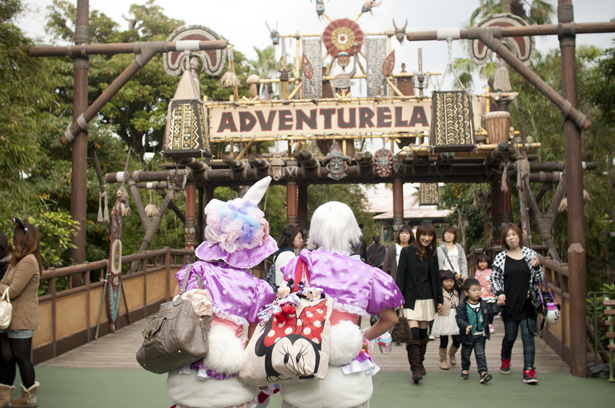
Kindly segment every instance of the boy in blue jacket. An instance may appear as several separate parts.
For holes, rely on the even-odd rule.
[[[501,307],[494,303],[488,303],[480,298],[481,290],[480,282],[476,279],[470,278],[463,283],[462,289],[464,290],[466,297],[456,309],[456,321],[459,327],[462,346],[461,358],[462,364],[462,368],[461,379],[465,380],[469,379],[470,359],[473,349],[480,377],[480,383],[484,384],[491,380],[492,376],[488,372],[485,351],[486,340],[490,338],[489,326],[488,323],[494,314],[499,313]]]

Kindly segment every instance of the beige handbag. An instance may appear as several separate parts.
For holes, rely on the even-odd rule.
[[[159,374],[166,373],[180,368],[185,365],[196,361],[206,356],[209,350],[208,335],[212,317],[208,316],[200,317],[195,314],[191,301],[182,298],[193,266],[189,265],[186,271],[179,295],[170,302],[162,304],[159,311],[151,318],[143,331],[144,341],[137,354],[137,360],[144,369]],[[197,278],[199,289],[203,289],[201,276],[197,273]]]
[[[7,287],[4,292],[0,301],[0,329],[7,329],[10,325],[12,317],[12,305],[10,301],[9,291],[10,287]]]

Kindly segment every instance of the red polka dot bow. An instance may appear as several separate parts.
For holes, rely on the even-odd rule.
[[[272,325],[265,339],[265,347],[271,347],[281,338],[292,335],[300,335],[315,343],[320,344],[322,340],[322,334],[326,319],[327,313],[326,298],[317,303],[317,304],[305,307],[301,311],[298,318],[294,307],[290,305],[285,305],[282,309],[282,313],[277,313],[272,320]]]

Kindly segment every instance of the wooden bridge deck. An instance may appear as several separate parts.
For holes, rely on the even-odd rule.
[[[142,369],[136,361],[135,355],[142,341],[141,331],[146,326],[146,319],[142,319],[113,333],[54,358],[38,365],[44,367],[67,368],[103,368],[126,369]],[[552,372],[569,372],[569,367],[541,338],[536,338],[536,365],[539,373]],[[392,353],[385,355],[376,350],[373,355],[382,372],[409,372],[409,367],[406,355],[405,345],[398,346],[394,344]],[[503,334],[503,325],[501,319],[495,319],[496,332],[488,343],[486,350],[489,369],[495,372],[500,366],[500,351]],[[428,345],[425,365],[428,372],[439,371],[438,354],[439,338]],[[519,373],[522,369],[523,358],[520,334],[513,349],[512,362],[512,371]],[[458,364],[449,371],[457,373],[460,369],[460,352],[457,356]],[[472,372],[476,369],[474,358],[472,358]]]

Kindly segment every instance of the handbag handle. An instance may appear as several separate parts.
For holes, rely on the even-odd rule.
[[[180,295],[182,295],[185,291],[187,284],[188,279],[191,273],[193,264],[189,264],[187,269],[184,275],[184,277],[179,294]],[[197,277],[198,287],[199,289],[203,289],[202,278],[197,272]]]
[[[309,271],[302,258],[300,256],[299,258],[296,269],[295,280],[293,290],[293,292],[297,292],[299,288],[298,287],[299,281],[300,283],[302,276],[304,268],[305,270],[305,275],[307,286],[310,286],[309,277]]]
[[[11,288],[7,287],[4,292],[1,299],[4,300],[6,296],[7,301],[9,304],[11,303],[10,298],[9,289]]]

